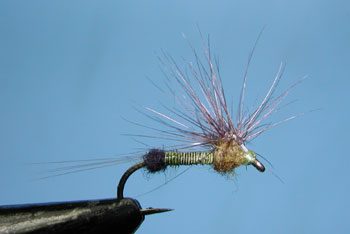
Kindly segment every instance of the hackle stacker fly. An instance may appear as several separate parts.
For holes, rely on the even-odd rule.
[[[157,131],[157,135],[152,137],[163,139],[170,139],[177,142],[186,143],[174,149],[169,150],[153,148],[142,156],[132,156],[116,159],[87,160],[83,165],[78,160],[78,165],[59,168],[51,172],[59,175],[98,168],[137,160],[137,162],[125,172],[119,181],[117,195],[120,200],[124,197],[123,193],[125,184],[131,174],[143,167],[148,173],[154,173],[165,170],[168,166],[175,167],[186,165],[210,165],[216,172],[226,175],[232,175],[237,167],[251,165],[261,172],[265,172],[265,166],[258,160],[256,152],[248,148],[247,144],[263,133],[278,125],[293,119],[301,114],[294,115],[276,122],[268,121],[269,117],[280,110],[282,102],[293,88],[305,78],[297,81],[281,93],[276,94],[276,90],[284,71],[285,65],[281,63],[269,88],[259,105],[250,112],[246,111],[245,101],[248,71],[256,45],[260,38],[261,32],[256,40],[248,59],[243,78],[236,115],[234,115],[228,105],[223,86],[219,68],[218,60],[212,55],[209,37],[203,45],[203,53],[199,55],[194,47],[190,44],[194,57],[194,62],[185,62],[185,66],[181,67],[169,54],[163,52],[160,60],[163,71],[168,81],[175,82],[171,85],[167,85],[171,94],[176,95],[173,89],[176,85],[180,93],[177,97],[182,97],[181,109],[166,107],[168,114],[150,108],[146,108],[147,113],[141,112],[146,116],[164,126],[163,130],[136,123],[135,124]]]

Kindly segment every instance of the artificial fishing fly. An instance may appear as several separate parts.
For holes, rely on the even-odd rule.
[[[281,103],[295,85],[302,81],[299,80],[282,93],[275,95],[276,88],[283,75],[284,67],[282,62],[270,87],[259,105],[250,113],[246,114],[243,110],[246,90],[247,74],[254,50],[259,39],[259,35],[251,52],[243,79],[238,108],[235,122],[228,107],[217,62],[212,57],[209,40],[204,47],[204,60],[200,58],[195,49],[191,46],[195,59],[194,63],[186,63],[187,69],[182,69],[169,54],[163,53],[161,61],[168,79],[174,80],[182,92],[183,97],[188,97],[185,110],[169,109],[170,114],[165,114],[150,108],[146,108],[152,115],[146,115],[171,130],[155,130],[169,139],[190,143],[185,148],[201,148],[201,151],[188,151],[152,149],[142,157],[142,161],[129,168],[123,175],[118,184],[118,198],[122,199],[125,184],[130,175],[141,168],[145,168],[148,172],[153,173],[164,170],[169,166],[194,165],[211,165],[215,171],[221,174],[232,174],[237,167],[251,165],[261,172],[265,172],[265,167],[257,158],[257,153],[247,148],[246,144],[268,130],[297,116],[293,116],[278,122],[266,123],[267,119],[278,110]]]

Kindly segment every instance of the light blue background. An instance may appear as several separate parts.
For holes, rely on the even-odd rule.
[[[264,155],[273,163],[276,173],[284,179],[284,185],[269,172],[262,174],[251,168],[239,170],[235,180],[229,180],[203,167],[193,168],[175,180],[154,192],[137,198],[143,206],[174,208],[173,212],[147,217],[137,233],[349,233],[349,201],[350,193],[348,139],[349,128],[350,6],[348,1],[235,1],[9,1],[1,0],[0,7],[0,204],[11,204],[106,198],[115,197],[117,181],[129,165],[123,165],[43,180],[33,181],[38,171],[47,169],[44,165],[34,168],[25,163],[64,160],[73,160],[106,157],[134,151],[144,146],[120,134],[127,133],[145,134],[145,129],[127,123],[121,117],[157,126],[134,111],[133,106],[146,106],[160,108],[160,102],[171,105],[146,77],[161,85],[164,78],[158,66],[157,56],[162,48],[175,57],[191,58],[191,53],[182,33],[199,49],[200,41],[196,25],[211,35],[214,52],[220,57],[223,80],[228,96],[236,100],[248,55],[260,30],[266,28],[260,41],[249,73],[248,94],[251,102],[262,96],[282,60],[288,63],[279,91],[304,75],[310,77],[291,93],[289,100],[299,99],[296,103],[282,111],[276,118],[321,108],[268,132],[255,140],[249,147]],[[161,174],[148,178],[137,172],[127,184],[125,193],[130,196],[145,192],[164,182],[165,177]],[[172,177],[177,172],[171,171],[166,175]]]

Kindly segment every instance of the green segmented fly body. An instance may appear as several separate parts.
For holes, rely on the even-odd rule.
[[[185,152],[171,151],[167,151],[169,152],[165,152],[165,164],[171,166],[192,165],[212,165],[214,156],[213,152]]]

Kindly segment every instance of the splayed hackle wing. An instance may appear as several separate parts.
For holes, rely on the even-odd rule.
[[[165,134],[190,142],[190,146],[196,146],[214,147],[223,141],[235,141],[239,144],[243,144],[250,141],[271,128],[296,117],[292,116],[281,121],[277,122],[266,123],[268,118],[277,111],[280,104],[290,91],[294,87],[301,82],[304,78],[291,85],[287,90],[276,96],[276,89],[282,77],[285,66],[281,63],[277,73],[265,96],[261,102],[253,112],[243,115],[244,99],[246,90],[247,72],[257,41],[254,46],[248,60],[247,68],[244,75],[240,98],[238,108],[236,121],[233,120],[228,107],[222,83],[218,62],[213,58],[210,47],[209,38],[204,50],[204,56],[200,57],[195,49],[191,46],[195,58],[194,62],[186,62],[185,67],[180,67],[173,57],[164,52],[160,58],[163,70],[168,79],[174,79],[182,92],[180,100],[180,105],[184,107],[181,111],[175,108],[166,108],[168,114],[163,113],[151,108],[145,108],[157,117],[152,116],[153,119],[166,126],[169,130]],[[171,87],[171,93],[176,93]]]

